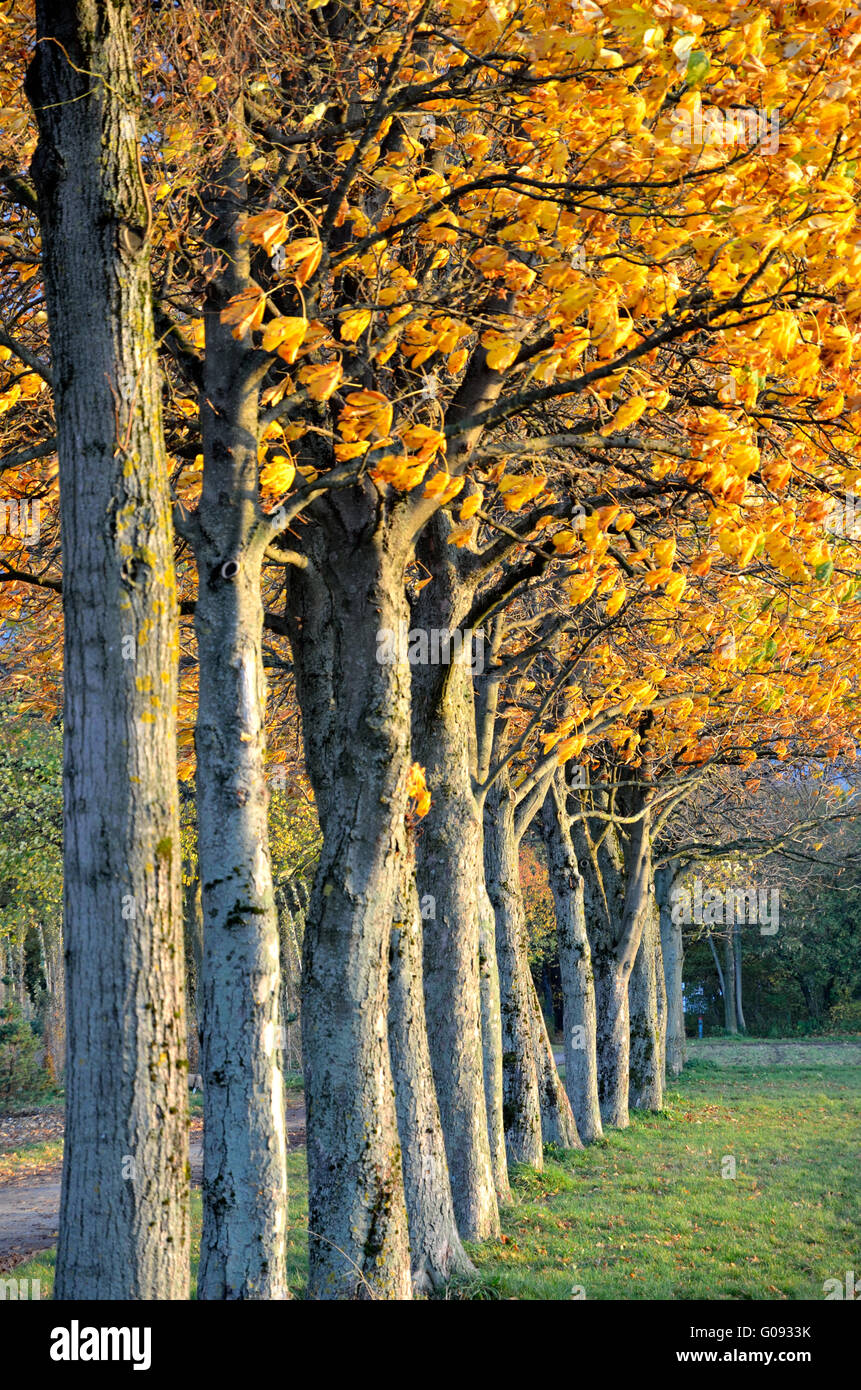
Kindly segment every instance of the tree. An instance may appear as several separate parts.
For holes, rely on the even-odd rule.
[[[68,1051],[66,1132],[56,1294],[57,1298],[187,1298],[189,1228],[183,960],[179,892],[179,830],[175,756],[176,612],[168,485],[151,309],[149,203],[140,178],[130,4],[39,1],[35,53],[26,81],[40,133],[32,170],[37,191],[62,487],[65,640],[64,767],[64,938],[68,964]]]

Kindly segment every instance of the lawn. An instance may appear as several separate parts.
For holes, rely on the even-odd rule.
[[[635,1115],[630,1128],[585,1151],[549,1153],[545,1172],[520,1171],[514,1179],[515,1203],[503,1213],[503,1240],[472,1248],[478,1276],[448,1291],[447,1298],[562,1299],[822,1299],[824,1281],[860,1269],[861,1189],[857,1171],[861,1132],[861,1067],[848,1065],[721,1066],[695,1059],[670,1091],[662,1114]],[[302,1149],[289,1155],[292,1223],[288,1258],[291,1289],[300,1297],[305,1279],[306,1184]],[[40,1278],[45,1297],[53,1275],[53,1253],[16,1268],[17,1277]],[[194,1194],[195,1268],[200,1224],[200,1194]]]

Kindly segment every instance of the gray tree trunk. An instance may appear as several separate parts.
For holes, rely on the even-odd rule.
[[[195,875],[192,881],[185,886],[183,908],[187,989],[186,993],[187,1005],[189,1071],[193,1074],[200,1074],[200,1042],[203,1022],[202,1011],[202,999],[200,986],[203,958],[203,918],[199,875]]]
[[[199,668],[199,697],[195,732],[198,845],[204,923],[202,1069],[205,1100],[203,1211],[198,1297],[207,1300],[278,1300],[287,1297],[285,1253],[287,1215],[286,1138],[280,1038],[280,979],[279,936],[269,855],[264,719],[265,708],[260,581],[265,532],[259,503],[257,442],[260,368],[247,335],[237,341],[219,316],[227,301],[250,283],[249,247],[239,239],[246,194],[239,162],[228,157],[207,197],[214,271],[204,312],[206,350],[201,410],[204,486],[190,532],[199,578],[195,618]]]
[[[660,915],[661,943],[667,1004],[666,1049],[666,1070],[670,1077],[678,1076],[684,1067],[686,1042],[683,995],[683,941],[681,923],[673,922],[671,893],[678,871],[671,867],[665,867],[655,871],[655,889]]]
[[[420,1297],[442,1286],[454,1273],[470,1274],[475,1271],[463,1248],[456,1225],[445,1148],[428,1046],[422,978],[422,923],[415,879],[414,855],[405,830],[401,832],[403,851],[402,873],[392,929],[389,962],[389,1041],[398,1119],[409,1230],[413,1289]]]
[[[309,775],[315,792],[323,843],[305,928],[302,977],[302,1042],[306,1092],[309,1184],[309,1295],[316,1299],[403,1299],[412,1297],[409,1239],[388,1036],[388,958],[401,872],[399,837],[407,807],[407,782],[410,760],[410,670],[399,651],[391,661],[378,661],[377,633],[407,620],[402,574],[408,549],[387,531],[375,488],[369,483],[334,494],[313,513],[304,540],[307,564],[291,574],[288,616]],[[346,543],[348,563],[339,560]]]
[[[499,976],[497,959],[495,914],[484,881],[482,848],[480,881],[477,886],[479,923],[479,957],[482,1043],[485,1093],[491,1160],[498,1204],[507,1205],[512,1201],[507,1162],[503,1113],[502,1027]]]
[[[736,1007],[736,974],[734,940],[734,926],[730,923],[726,928],[724,939],[725,964],[723,974],[723,988],[725,1027],[726,1031],[733,1035],[738,1033],[738,1023]]]
[[[629,1105],[633,1108],[659,1111],[663,1104],[663,1069],[662,1023],[659,1001],[659,916],[654,894],[650,892],[641,939],[629,982],[630,1067],[629,1076]]]
[[[493,1052],[493,1032],[488,1033],[489,1057],[482,1048],[482,1012],[489,1030],[494,1029],[496,1005],[488,936],[484,937],[484,976],[480,956],[482,922],[486,920],[482,825],[473,790],[470,765],[470,743],[475,738],[472,683],[468,667],[454,665],[445,669],[416,666],[414,673],[413,724],[413,755],[425,769],[432,805],[422,823],[417,852],[418,888],[422,901],[432,901],[433,913],[424,922],[424,980],[429,1041],[458,1225],[465,1240],[491,1239],[500,1232],[496,1188],[503,1182],[497,1153],[496,1181],[490,1143],[494,1109],[489,1116],[484,1082],[486,1061],[492,1101],[497,1065]],[[433,628],[447,626],[442,617],[427,611],[421,620]]]
[[[731,929],[733,933],[734,957],[735,968],[734,975],[734,984],[735,1002],[738,1028],[742,1032],[746,1032],[746,1025],[743,1010],[741,930],[740,925],[736,924]]]
[[[591,954],[585,920],[584,887],[572,841],[566,807],[567,792],[563,768],[557,775],[542,808],[541,824],[547,853],[549,881],[554,900],[563,1002],[565,1084],[581,1141],[587,1145],[603,1137],[598,1097],[595,993]]]
[[[303,922],[303,907],[296,887],[288,882],[276,899],[279,905],[278,913],[281,975],[281,1007],[284,1066],[290,1070],[301,1071],[301,954],[304,931]]]
[[[611,829],[597,851],[581,821],[573,821],[572,836],[578,864],[584,881],[584,908],[591,953],[595,993],[598,1094],[602,1125],[622,1128],[628,1125],[629,1052],[628,973],[620,965],[617,954],[617,926],[622,914],[624,897],[624,862],[618,838]]]
[[[38,0],[36,51],[25,84],[40,130],[33,171],[39,199],[45,292],[50,326],[60,471],[64,622],[64,926],[68,1003],[65,1142],[55,1298],[133,1300],[187,1298],[189,1282],[187,1091],[179,831],[175,752],[177,621],[169,492],[151,311],[147,202],[139,174],[136,114],[139,100],[132,50],[130,4]]]
[[[485,803],[485,878],[496,921],[496,943],[501,1002],[503,1065],[503,1110],[508,1161],[526,1164],[540,1170],[543,1166],[541,1107],[533,1032],[534,1026],[526,948],[526,928],[519,877],[518,848],[514,824],[514,799],[508,776],[504,773],[489,791]]]
[[[523,961],[532,1020],[532,1042],[538,1080],[541,1125],[543,1144],[552,1143],[564,1148],[576,1149],[582,1147],[573,1110],[558,1071],[540,1002],[528,962]]]

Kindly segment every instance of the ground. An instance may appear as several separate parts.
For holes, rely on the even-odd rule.
[[[691,1064],[669,1090],[664,1113],[634,1115],[631,1127],[582,1152],[549,1152],[544,1174],[524,1170],[514,1177],[515,1203],[503,1213],[503,1240],[471,1248],[479,1275],[447,1292],[449,1298],[494,1299],[820,1299],[826,1279],[844,1280],[847,1270],[861,1270],[858,1152],[861,1139],[861,1041],[695,1040],[690,1047]],[[56,1230],[60,1142],[56,1118],[51,1135],[17,1133],[12,1157],[8,1150],[8,1121],[0,1121],[0,1253],[9,1220],[18,1221],[18,1252],[35,1250],[40,1219]],[[302,1106],[297,1095],[290,1116],[294,1144],[290,1154],[291,1229],[288,1261],[292,1291],[300,1297],[305,1278],[306,1184]],[[43,1298],[53,1280],[53,1251],[14,1264],[16,1277],[40,1278]],[[194,1194],[192,1223],[199,1239],[200,1202]]]

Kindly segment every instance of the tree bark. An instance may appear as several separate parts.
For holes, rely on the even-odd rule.
[[[629,982],[646,920],[651,876],[651,788],[634,786],[623,780],[616,795],[620,821],[612,823],[599,816],[594,820],[598,828],[594,839],[587,822],[577,819],[571,824],[574,846],[584,879],[585,906],[595,980],[597,1022],[596,1037],[599,1097],[603,1124],[624,1127],[628,1124],[630,1058]]]
[[[544,1166],[540,1100],[529,973],[526,955],[526,930],[519,879],[518,848],[514,825],[514,799],[507,773],[502,774],[488,793],[485,803],[485,873],[487,888],[496,917],[496,943],[500,985],[503,1058],[503,1106],[506,1146],[509,1162],[525,1163],[539,1170]]]
[[[681,1073],[685,1060],[685,1032],[683,990],[683,941],[681,923],[673,922],[671,890],[679,872],[671,867],[663,867],[655,873],[655,890],[660,916],[661,945],[667,1001],[666,1052],[666,1071],[673,1078]]]
[[[483,845],[480,880],[477,887],[479,923],[479,959],[482,1045],[485,1095],[491,1160],[497,1200],[501,1206],[512,1202],[506,1154],[503,1103],[502,1025],[499,977],[496,949],[494,910],[487,891],[483,873]]]
[[[558,1071],[537,991],[528,963],[523,959],[532,1019],[532,1042],[538,1080],[541,1127],[543,1144],[551,1143],[563,1148],[576,1149],[583,1147],[578,1132],[574,1113]]]
[[[453,1274],[475,1273],[463,1248],[456,1224],[445,1149],[428,1045],[422,981],[422,924],[415,878],[414,854],[406,830],[402,831],[402,873],[391,936],[389,963],[389,1041],[398,1119],[409,1230],[413,1292],[420,1297],[444,1285]]]
[[[746,1025],[743,1010],[741,935],[740,925],[736,924],[729,929],[733,930],[734,961],[735,965],[734,978],[734,993],[738,1028],[742,1032],[746,1032]]]
[[[734,926],[730,923],[727,927],[724,939],[725,964],[722,983],[723,988],[725,1027],[728,1033],[734,1035],[738,1033],[738,1024],[736,1008],[736,994],[735,973]]]
[[[131,4],[38,0],[36,51],[25,83],[40,131],[32,172],[38,193],[59,447],[64,617],[64,931],[68,992],[66,1129],[55,1297],[62,1299],[184,1299],[188,1294],[187,1091],[175,740],[177,624],[169,494],[151,310],[146,201],[139,172]]]
[[[596,1011],[593,969],[585,919],[584,887],[572,841],[566,807],[567,792],[563,769],[557,774],[543,805],[541,823],[547,854],[549,882],[554,899],[563,1001],[563,1019],[565,1084],[581,1141],[587,1145],[603,1137],[598,1096],[596,1045]]]
[[[309,1295],[316,1299],[410,1299],[410,1256],[402,1168],[388,1037],[388,961],[401,869],[398,837],[407,807],[407,783],[410,760],[410,671],[397,648],[391,661],[378,661],[377,633],[406,621],[403,574],[407,551],[388,530],[376,491],[370,483],[333,494],[312,513],[305,540],[306,564],[291,574],[288,615],[308,770],[314,788],[323,843],[305,928],[302,979],[302,1039],[306,1094],[309,1183]],[[338,563],[345,545],[350,563]]]
[[[475,735],[472,684],[468,667],[455,665],[443,669],[417,665],[414,672],[413,754],[425,769],[432,805],[422,824],[417,853],[418,888],[422,900],[432,900],[434,912],[424,923],[424,981],[429,1041],[459,1230],[466,1240],[490,1239],[500,1233],[496,1188],[504,1186],[498,1153],[495,1170],[491,1154],[491,1132],[498,1143],[498,1124],[493,1107],[489,1116],[484,1080],[486,1074],[494,1106],[497,1069],[494,1046],[496,1004],[489,935],[484,935],[483,965],[481,951],[482,925],[487,919],[484,879],[482,824],[471,780],[470,744]],[[442,610],[423,609],[419,620],[429,628],[450,626]],[[488,1027],[487,1050],[482,1043],[482,1014]]]
[[[584,884],[584,908],[593,968],[596,1017],[596,1053],[599,1103],[602,1125],[622,1128],[628,1125],[629,1052],[628,977],[621,969],[617,956],[616,926],[621,916],[624,891],[624,867],[621,849],[614,831],[609,831],[597,850],[582,821],[572,823],[572,837]]]
[[[659,955],[660,941],[658,911],[653,894],[650,890],[641,940],[629,981],[630,1068],[629,1077],[629,1105],[634,1108],[659,1111],[663,1103],[663,1069],[662,1025],[659,1002]]]
[[[276,897],[278,908],[281,979],[281,1007],[284,1066],[293,1071],[301,1070],[301,943],[304,932],[297,927],[297,919],[301,928],[301,906],[296,888],[289,882]]]
[[[286,1138],[281,1057],[279,935],[268,847],[268,792],[265,761],[265,682],[262,657],[263,613],[259,587],[266,533],[258,500],[258,369],[247,335],[237,341],[219,316],[227,301],[250,282],[249,250],[238,238],[246,197],[240,164],[230,156],[207,192],[214,271],[204,312],[206,346],[201,421],[204,467],[201,499],[190,532],[199,574],[195,619],[199,667],[199,697],[195,732],[198,845],[204,924],[202,1069],[205,1099],[203,1211],[198,1297],[207,1300],[278,1300],[287,1297],[285,1254],[287,1215]]]

